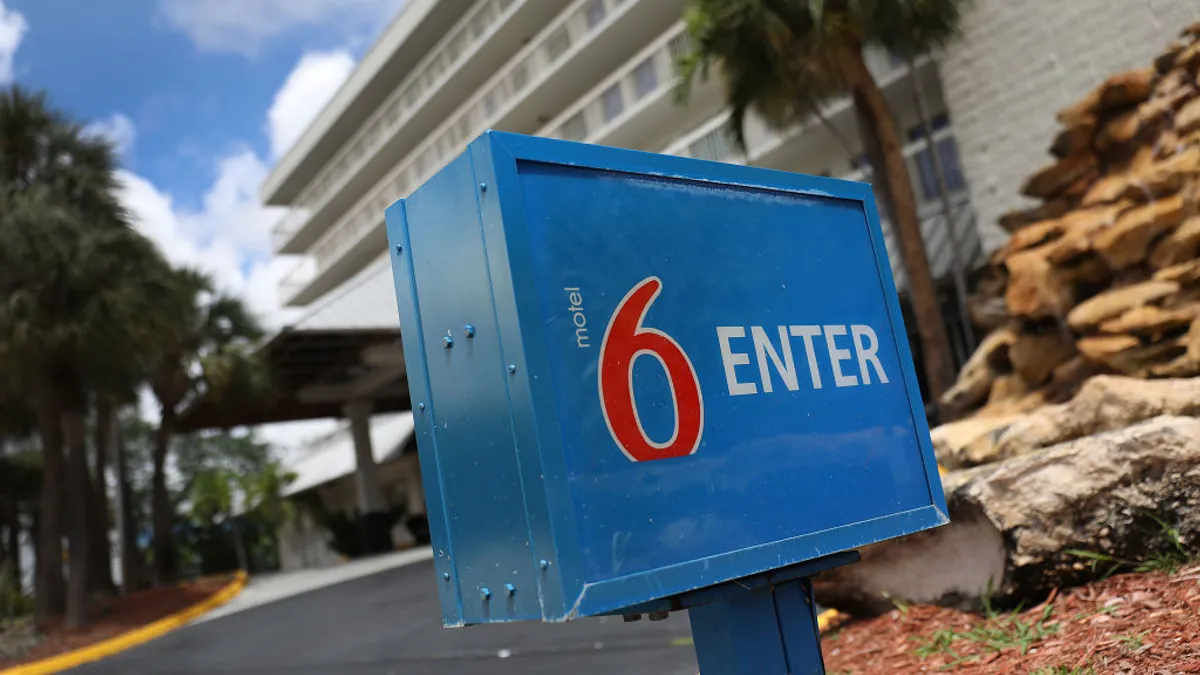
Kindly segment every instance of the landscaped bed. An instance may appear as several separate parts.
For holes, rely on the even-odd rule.
[[[95,602],[92,622],[86,629],[75,631],[66,630],[61,620],[52,620],[36,635],[28,621],[19,621],[6,626],[0,625],[0,671],[13,666],[55,656],[91,645],[141,627],[183,610],[208,598],[231,582],[232,574],[205,578],[189,583],[137,592],[129,595]],[[11,656],[20,652],[22,656]]]
[[[1200,564],[1169,572],[1153,572],[1121,575],[1052,596],[1042,605],[1018,612],[991,612],[984,616],[930,606],[902,606],[880,617],[850,622],[828,632],[822,643],[829,675],[904,675],[912,673],[948,672],[965,675],[1105,675],[1109,674],[1152,675],[1200,672]]]

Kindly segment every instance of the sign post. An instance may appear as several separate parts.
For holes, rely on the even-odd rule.
[[[604,614],[657,618],[688,610],[703,675],[823,673],[810,576],[856,559],[855,548],[945,524],[946,509],[878,217],[869,187],[857,183],[489,131],[409,197],[388,208],[387,224],[444,625],[452,626],[524,620],[558,622]]]

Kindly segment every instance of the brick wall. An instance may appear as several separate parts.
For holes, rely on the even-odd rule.
[[[1003,211],[1034,204],[1017,193],[1022,181],[1050,158],[1046,151],[1057,129],[1053,113],[1080,98],[1108,76],[1125,69],[1148,66],[1184,26],[1200,20],[1200,0],[977,0],[965,18],[963,39],[950,47],[940,62],[944,94],[952,118],[959,149],[987,250],[1000,245],[1006,236],[994,223]]]

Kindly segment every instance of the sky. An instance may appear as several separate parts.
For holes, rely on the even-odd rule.
[[[0,87],[14,84],[47,92],[52,103],[95,132],[110,137],[121,153],[121,197],[139,230],[155,241],[174,264],[197,266],[211,273],[223,289],[242,296],[270,329],[281,326],[295,317],[295,310],[281,308],[276,283],[295,261],[270,256],[270,230],[284,212],[259,205],[259,187],[275,161],[284,154],[351,72],[356,62],[403,5],[403,0],[0,0]],[[276,426],[265,430],[268,438],[286,445],[329,427],[327,423]]]

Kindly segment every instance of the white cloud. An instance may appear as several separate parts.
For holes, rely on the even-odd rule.
[[[269,328],[277,328],[292,318],[297,310],[282,308],[278,293],[278,281],[288,268],[286,258],[270,258],[270,230],[281,215],[280,209],[262,207],[257,201],[257,187],[266,173],[266,167],[251,151],[245,150],[218,161],[216,180],[204,197],[202,210],[179,208],[170,194],[161,191],[148,180],[129,171],[119,171],[122,201],[131,213],[137,228],[156,243],[172,263],[197,267],[211,274],[222,290],[242,296]]]
[[[302,27],[317,27],[327,36],[343,41],[367,30],[373,35],[398,12],[407,0],[161,0],[160,5],[163,14],[169,23],[189,36],[198,47],[205,50],[230,52],[253,55],[268,41]]]
[[[117,113],[110,118],[89,124],[85,129],[85,133],[106,138],[110,141],[119,154],[124,154],[131,149],[136,137],[136,131],[132,120],[123,114]]]
[[[304,54],[276,94],[267,116],[267,131],[273,155],[277,157],[283,155],[300,136],[349,76],[355,65],[354,59],[347,51],[339,51]]]
[[[7,9],[2,0],[0,0],[0,85],[10,84],[14,78],[14,55],[29,27],[23,15],[13,10]]]

